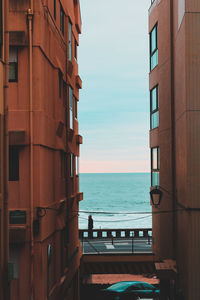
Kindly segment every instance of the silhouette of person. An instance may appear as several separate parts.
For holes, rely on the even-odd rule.
[[[89,215],[88,218],[88,237],[91,238],[93,237],[92,233],[93,229],[93,220],[91,215]]]

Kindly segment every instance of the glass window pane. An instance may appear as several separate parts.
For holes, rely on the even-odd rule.
[[[158,63],[158,49],[151,57],[151,71],[154,67],[155,69],[155,67]]]
[[[152,172],[152,186],[159,186],[159,172]]]
[[[64,35],[64,12],[62,6],[60,8],[60,29],[63,35]]]
[[[71,62],[72,58],[72,25],[70,21],[69,22],[69,59]]]
[[[70,159],[70,176],[73,177],[73,155],[71,152]]]
[[[70,128],[73,129],[73,91],[71,87],[69,87],[69,102],[70,116]]]
[[[159,112],[158,111],[154,112],[151,116],[151,129],[155,128],[159,126]]]
[[[155,51],[157,47],[157,26],[155,26],[151,33],[151,53]]]
[[[152,108],[151,106],[151,111],[155,111],[153,110],[157,109],[157,87],[155,87],[151,92],[151,102]]]
[[[10,47],[9,52],[9,62],[13,62],[17,63],[17,48],[15,47]]]
[[[153,148],[152,151],[152,169],[157,170],[158,168],[158,164],[157,157],[158,149],[157,148]]]
[[[15,146],[9,146],[9,181],[19,181],[19,148]]]
[[[80,157],[76,156],[76,175],[79,175],[79,158]]]
[[[18,81],[17,80],[17,63],[9,63],[9,81],[14,82]]]

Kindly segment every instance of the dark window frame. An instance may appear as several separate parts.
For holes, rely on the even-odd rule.
[[[11,62],[9,57],[9,82],[18,82],[18,48],[14,46],[10,46],[10,52],[14,50],[16,51],[16,62],[12,61]],[[11,67],[14,67],[14,72],[15,70],[14,74],[15,74],[14,78],[11,79],[10,76],[10,71]]]
[[[54,11],[53,16],[54,14],[54,18],[56,21],[56,1],[58,0],[52,0],[54,1],[53,4]]]
[[[70,153],[70,177],[73,178],[74,176],[74,154],[72,153]]]
[[[78,118],[78,101],[76,97],[74,97],[74,116],[77,121]]]
[[[79,176],[79,165],[80,167],[79,160],[79,156],[75,156],[75,163],[76,165],[75,166],[76,176]]]
[[[69,50],[68,54],[69,52],[69,58],[68,56],[69,61],[72,61],[72,23],[69,17],[68,19],[68,45],[69,49],[67,50]]]
[[[73,89],[69,84],[69,128],[73,130],[74,128],[74,98],[73,93]]]
[[[74,57],[77,61],[77,50],[78,44],[75,38],[74,39]]]
[[[154,185],[153,184],[153,174],[161,172],[160,171],[160,149],[157,145],[157,147],[152,147],[151,150],[151,186],[156,186]],[[157,149],[157,167],[155,168],[153,168],[154,161],[153,160],[153,153],[154,149]]]
[[[152,29],[150,33],[150,71],[151,71],[158,65],[156,64],[152,69],[151,59],[153,56],[158,50],[158,23],[156,23],[154,27]],[[152,52],[152,34],[154,30],[155,28],[156,30],[156,46],[154,50]]]
[[[64,37],[64,26],[65,28],[64,24],[65,14],[62,6],[60,3],[60,30],[62,33]]]
[[[9,146],[9,181],[19,181],[19,147],[17,146]]]
[[[158,94],[159,92],[158,85],[154,86],[150,91],[150,130],[151,130],[158,127],[159,125],[159,120],[158,122],[158,126],[154,127],[152,125],[152,118],[153,114],[156,114],[154,113],[159,112],[159,94]],[[152,94],[155,88],[156,90],[156,109],[152,110]]]

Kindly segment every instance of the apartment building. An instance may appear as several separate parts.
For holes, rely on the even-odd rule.
[[[1,0],[1,51],[0,72],[4,81],[0,80],[1,118],[3,114],[4,125],[1,129],[1,137],[5,151],[2,151],[0,160],[1,172],[1,208],[1,237],[1,250],[5,249],[1,262],[1,275],[6,283],[8,274],[9,295],[5,295],[4,299],[20,300],[35,299],[79,299],[79,268],[81,252],[78,237],[78,215],[79,203],[83,198],[83,194],[79,190],[79,175],[78,170],[79,148],[83,138],[79,135],[78,122],[78,112],[79,90],[83,85],[78,73],[78,62],[77,52],[81,30],[81,21],[79,0]],[[6,67],[6,57],[10,66]],[[7,168],[2,168],[2,161]],[[7,239],[9,230],[9,245]]]
[[[156,267],[161,281],[162,299],[184,299],[191,300],[200,298],[200,272],[199,268],[200,262],[200,237],[199,233],[200,227],[200,204],[199,200],[200,190],[200,145],[199,141],[200,129],[200,102],[199,98],[200,92],[199,78],[200,74],[200,2],[195,0],[153,0],[149,10],[150,63],[149,83],[150,93],[150,137],[151,159],[151,189],[158,198],[158,190],[162,196],[160,203],[152,203],[153,215],[153,250],[162,263]]]

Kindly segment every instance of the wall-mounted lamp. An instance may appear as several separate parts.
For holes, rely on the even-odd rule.
[[[153,188],[150,192],[150,194],[152,205],[156,207],[159,206],[162,198],[163,192],[161,191],[159,186],[155,186],[155,188]]]

